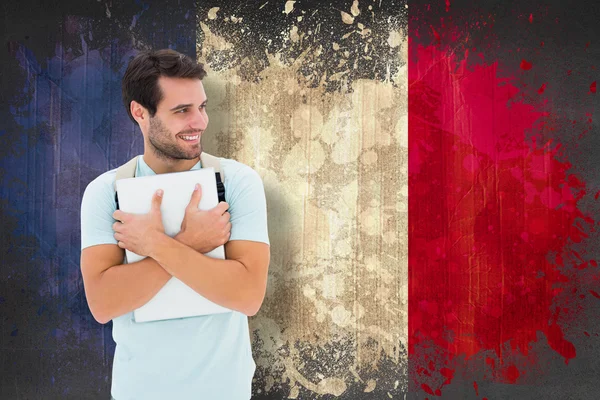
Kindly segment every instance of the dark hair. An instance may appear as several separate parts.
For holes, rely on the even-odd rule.
[[[122,98],[128,114],[132,121],[136,122],[131,113],[130,107],[131,101],[136,101],[149,110],[150,116],[153,117],[156,113],[158,103],[162,100],[163,95],[158,84],[159,77],[193,78],[202,79],[207,75],[202,63],[197,63],[189,57],[174,50],[167,49],[152,51],[142,51],[131,60],[127,68],[122,81]]]

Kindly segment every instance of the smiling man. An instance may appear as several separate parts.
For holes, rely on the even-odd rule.
[[[145,399],[249,399],[255,366],[252,356],[247,317],[255,314],[261,306],[265,293],[270,255],[264,189],[259,175],[249,167],[233,160],[220,159],[228,203],[222,202],[212,210],[198,211],[201,189],[195,190],[186,209],[180,233],[173,239],[164,233],[160,211],[161,195],[159,190],[153,197],[152,209],[148,214],[134,215],[117,210],[114,193],[115,169],[102,173],[87,186],[81,203],[81,230],[82,244],[81,267],[88,304],[95,319],[102,324],[112,320],[116,348],[113,365],[111,395],[116,400]],[[206,109],[207,100],[202,81],[206,74],[202,65],[173,50],[140,52],[129,64],[122,82],[124,104],[131,119],[138,124],[144,139],[144,155],[138,159],[135,177],[191,170],[201,168],[202,136],[208,124]],[[234,311],[230,313],[151,322],[135,323],[133,311],[148,302],[172,277],[176,277],[204,297]],[[227,256],[225,260],[208,258],[202,254],[224,244]],[[125,249],[147,257],[139,262],[124,264]]]

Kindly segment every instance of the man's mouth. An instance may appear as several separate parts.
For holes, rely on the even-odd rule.
[[[199,134],[194,134],[196,135],[179,135],[178,137],[183,140],[187,142],[197,142],[200,136]]]

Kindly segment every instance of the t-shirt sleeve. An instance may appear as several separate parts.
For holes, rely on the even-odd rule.
[[[95,245],[106,244],[117,244],[112,227],[115,221],[112,216],[116,209],[116,205],[114,199],[114,192],[110,184],[99,179],[96,179],[87,186],[82,199],[81,208],[81,249]]]
[[[230,223],[232,224],[230,240],[244,240],[260,242],[270,244],[268,234],[266,198],[262,180],[257,172],[249,167],[245,166],[233,178],[233,185],[227,185],[228,175],[225,176],[226,192],[226,199],[229,205],[229,211],[231,215]]]

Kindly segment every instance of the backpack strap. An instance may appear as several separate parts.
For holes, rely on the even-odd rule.
[[[137,168],[138,158],[140,156],[136,156],[124,164],[119,167],[116,172],[116,176],[114,186],[115,191],[115,195],[116,209],[119,210],[119,205],[117,192],[116,187],[116,181],[120,179],[130,178],[135,177],[135,173]]]
[[[221,169],[220,159],[205,152],[202,152],[200,156],[202,165],[203,168],[208,167],[212,167],[215,171],[216,183],[218,195],[219,202],[225,202],[225,192],[224,183],[225,176]]]

